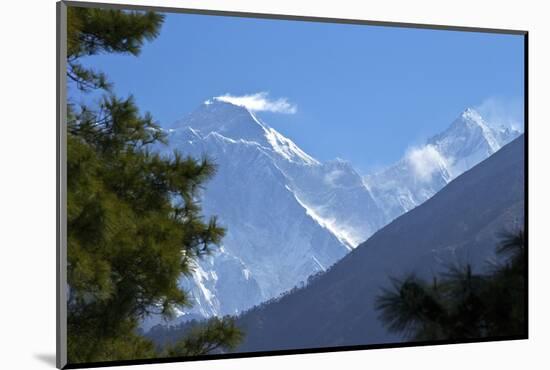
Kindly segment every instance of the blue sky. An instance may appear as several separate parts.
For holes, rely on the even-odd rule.
[[[151,113],[162,125],[168,125],[183,117],[208,98],[225,94],[236,96],[267,92],[267,99],[283,99],[296,110],[290,113],[257,112],[258,116],[294,141],[308,153],[323,161],[338,157],[348,160],[365,173],[398,160],[409,146],[421,143],[428,137],[443,130],[467,107],[481,107],[493,115],[523,123],[523,36],[371,26],[352,25],[179,14],[172,14],[167,16],[159,37],[144,47],[140,56],[106,55],[90,57],[84,63],[106,72],[119,95],[133,94],[140,108]]]

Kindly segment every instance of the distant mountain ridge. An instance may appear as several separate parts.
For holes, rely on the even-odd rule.
[[[518,130],[504,126],[491,125],[483,119],[479,113],[469,107],[443,132],[428,139],[425,145],[419,148],[410,149],[404,157],[395,164],[377,173],[364,177],[365,184],[371,191],[383,209],[388,220],[391,220],[421,204],[441,189],[453,179],[490,156],[522,133]]]
[[[181,285],[194,298],[194,307],[181,312],[179,320],[237,313],[276,296],[307,280],[309,275],[325,270],[390,221],[427,200],[462,172],[491,155],[520,132],[491,127],[475,111],[467,110],[443,133],[430,139],[418,153],[409,153],[395,165],[379,173],[363,177],[347,161],[337,160],[322,163],[302,150],[298,146],[243,107],[214,99],[207,101],[187,117],[175,123],[169,130],[170,152],[174,149],[196,157],[206,154],[218,164],[218,172],[205,187],[203,205],[205,215],[216,215],[228,231],[220,251],[198,263],[192,279],[182,278]],[[153,319],[144,324],[145,329],[158,322]],[[424,159],[428,168],[417,168]]]

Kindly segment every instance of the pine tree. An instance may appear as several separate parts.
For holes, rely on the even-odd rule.
[[[189,274],[196,259],[211,252],[212,248],[219,244],[224,234],[215,217],[205,220],[201,215],[199,192],[202,186],[215,173],[215,165],[208,159],[197,160],[175,153],[171,156],[161,156],[150,147],[165,141],[164,133],[149,114],[141,115],[132,97],[121,99],[110,93],[106,75],[86,68],[79,61],[80,57],[104,53],[128,53],[137,56],[145,40],[152,40],[159,32],[163,17],[155,13],[68,7],[68,76],[84,91],[104,89],[106,93],[97,106],[68,106],[67,156],[68,302],[68,358],[70,363],[149,358],[169,354],[203,354],[214,348],[232,348],[243,336],[230,319],[209,322],[201,331],[198,327],[193,336],[171,351],[158,352],[150,341],[138,333],[138,323],[146,316],[154,313],[169,317],[173,314],[175,306],[191,305],[187,296],[176,284],[182,274]],[[184,353],[176,348],[195,348]]]
[[[380,311],[380,318],[392,332],[400,333],[413,340],[440,340],[475,339],[487,337],[520,336],[525,335],[525,253],[525,247],[523,230],[512,234],[504,234],[496,250],[499,255],[504,257],[504,261],[494,265],[488,274],[474,274],[470,266],[452,268],[439,279],[434,278],[432,285],[412,275],[403,280],[392,279],[393,287],[383,291],[377,300],[376,308]]]
[[[229,317],[219,318],[214,317],[202,325],[198,324],[193,325],[183,339],[178,340],[174,345],[170,345],[166,348],[164,353],[169,357],[182,356],[197,356],[212,353],[221,350],[232,350],[240,343],[243,338],[243,334],[237,327],[233,319]]]
[[[68,69],[67,74],[68,78],[75,82],[80,89],[89,90],[98,88],[109,89],[110,85],[104,73],[87,68],[78,62],[79,58],[104,53],[119,53],[138,56],[145,41],[149,41],[157,37],[164,19],[164,15],[154,12],[130,12],[118,10],[69,6],[67,10],[67,63]]]

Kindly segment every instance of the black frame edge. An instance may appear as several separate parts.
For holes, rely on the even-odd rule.
[[[525,331],[527,339],[529,338],[529,270],[530,263],[529,260],[529,251],[530,247],[529,242],[529,187],[529,139],[529,83],[529,35],[527,31],[524,36],[524,223],[525,253],[525,272],[526,270],[525,285],[524,289],[526,293],[524,302],[525,310]]]

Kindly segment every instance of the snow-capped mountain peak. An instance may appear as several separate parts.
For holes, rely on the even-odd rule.
[[[478,111],[472,108],[467,108],[462,112],[461,117],[462,119],[476,122],[483,123],[483,119],[481,115],[480,115]]]
[[[478,140],[484,140],[492,149],[496,149],[498,146],[490,127],[476,110],[469,108],[461,113],[446,130],[439,134],[434,136],[428,140],[428,143],[436,145],[441,142],[459,139],[461,140],[460,145],[467,144],[467,141]]]
[[[493,153],[497,151],[501,146],[495,136],[494,133],[488,124],[477,111],[471,108],[467,108],[461,115],[460,119],[457,122],[468,125],[470,125],[470,128],[481,130],[483,136],[487,142]]]
[[[243,139],[250,141],[259,141],[264,135],[264,129],[250,112],[244,107],[213,99],[209,99],[202,104],[193,112],[184,119],[179,121],[174,125],[173,130],[177,131],[187,128],[191,128],[199,133],[203,137],[213,132],[215,132],[230,139],[237,140]]]
[[[493,123],[489,123],[474,109],[468,108],[442,133],[434,136],[427,141],[427,145],[432,145],[446,160],[449,172],[453,178],[459,175],[484,159],[493,154],[504,145],[512,140],[520,134],[520,132],[504,128]]]
[[[520,135],[519,131],[489,123],[475,109],[467,108],[456,118],[448,128],[441,133],[430,138],[426,141],[425,145],[409,149],[403,158],[395,164],[378,173],[367,176],[363,179],[390,220],[408,211],[427,200],[452,180],[493,154],[510,141]]]
[[[201,106],[186,118],[177,122],[171,132],[183,133],[187,129],[191,129],[193,134],[199,134],[203,137],[214,136],[218,135],[234,141],[241,141],[258,144],[273,152],[285,160],[296,163],[308,165],[320,165],[317,160],[300,149],[294,142],[260,120],[254,113],[243,106],[231,103],[214,97],[205,101]]]

